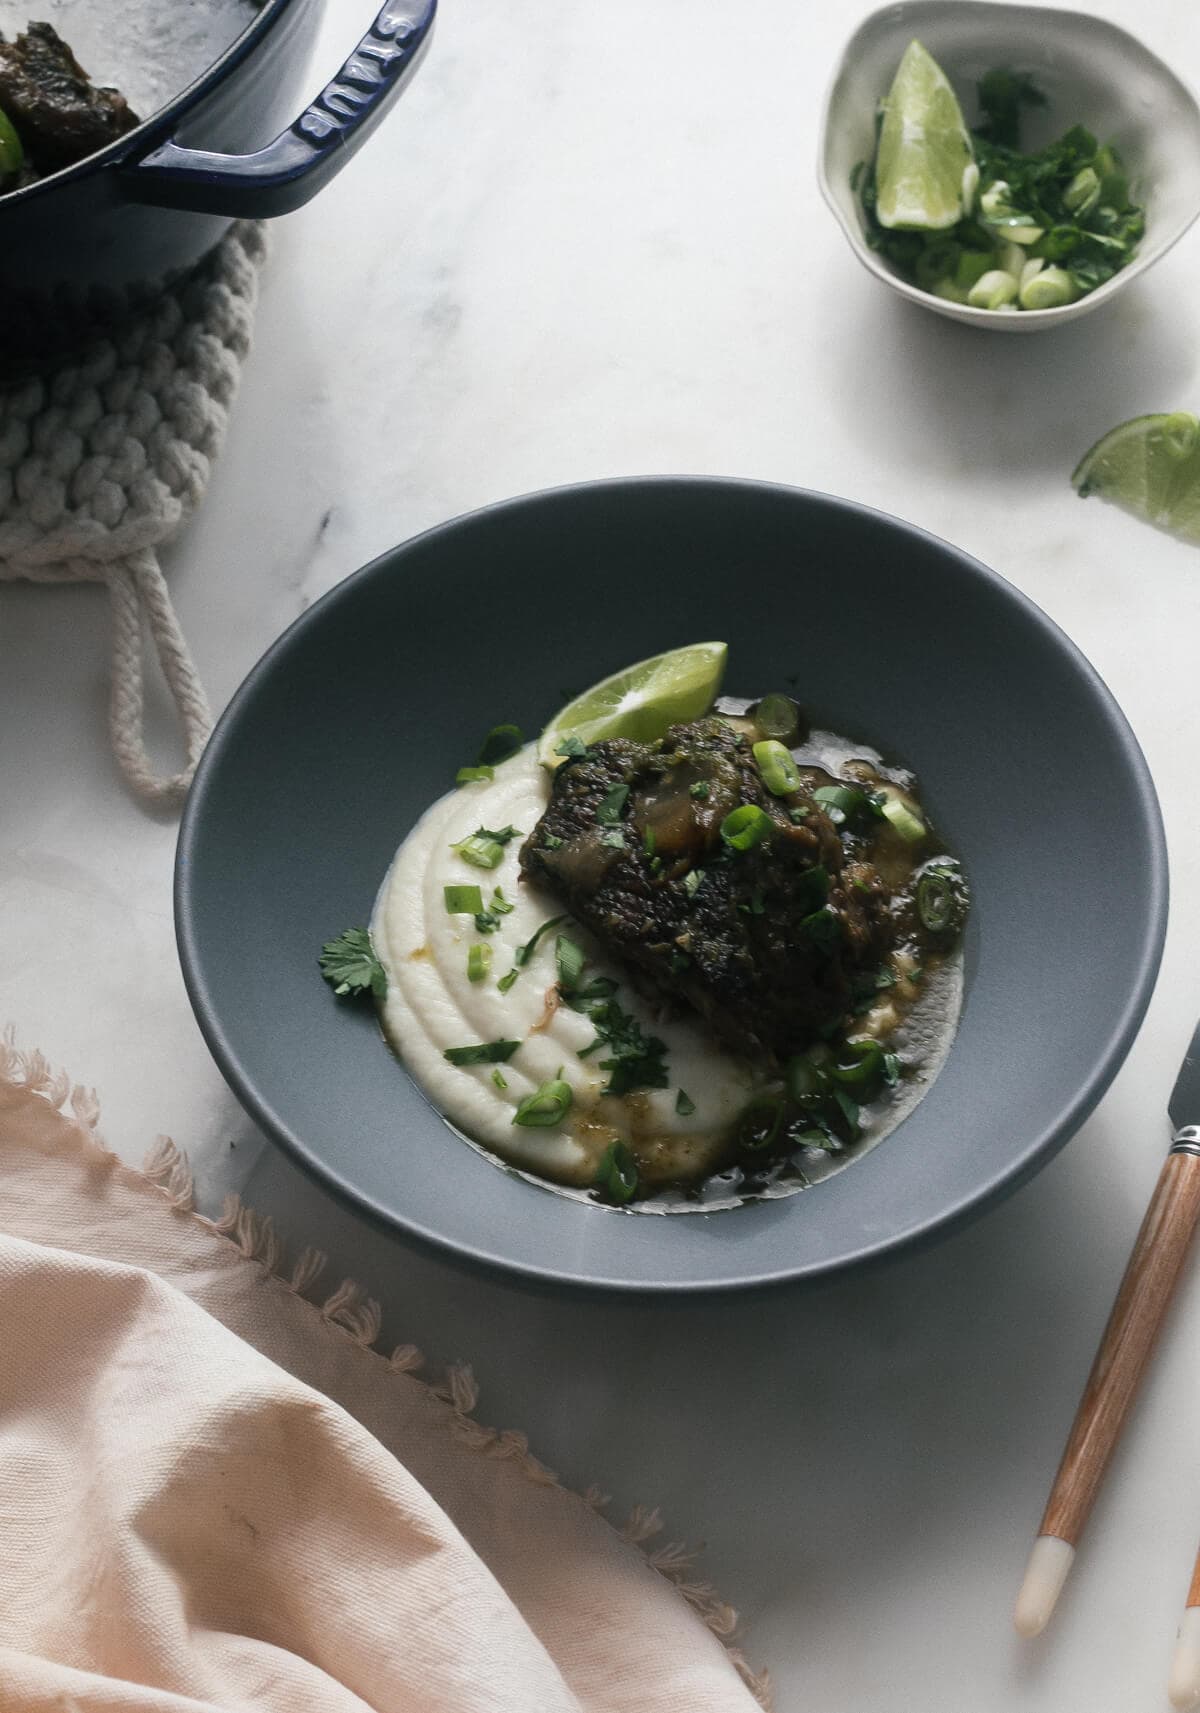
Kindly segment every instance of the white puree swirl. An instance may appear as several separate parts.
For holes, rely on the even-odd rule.
[[[730,1127],[761,1081],[754,1071],[717,1047],[695,1022],[684,1019],[658,1020],[617,968],[599,956],[591,936],[571,919],[545,934],[508,993],[499,992],[496,980],[513,967],[514,955],[545,921],[564,912],[562,902],[519,878],[520,836],[506,844],[503,862],[492,872],[470,866],[450,847],[483,826],[497,830],[511,824],[528,836],[546,806],[551,782],[530,745],[496,769],[494,780],[463,785],[431,806],[401,845],[377,899],[370,932],[389,981],[381,1016],[386,1035],[414,1079],[453,1126],[521,1168],[568,1185],[590,1186],[605,1148],[617,1138],[636,1148],[643,1183],[703,1176],[712,1169]],[[587,977],[604,974],[617,979],[619,1004],[666,1044],[669,1087],[617,1097],[601,1094],[609,1075],[597,1066],[606,1053],[578,1056],[596,1037],[590,1020],[564,1004],[554,1005],[556,932],[566,932],[588,951]],[[523,1128],[512,1123],[518,1102],[560,1072],[573,1090],[572,1106],[559,1129]],[[444,886],[479,883],[486,907],[497,884],[514,907],[491,935],[480,936],[471,916],[446,912]],[[510,1060],[498,1066],[508,1086],[497,1088],[490,1064],[456,1067],[443,1058],[444,1049],[500,1039],[522,1042]],[[467,976],[468,947],[487,944],[493,957],[487,979],[473,984]],[[674,1110],[681,1087],[696,1109],[685,1118]]]

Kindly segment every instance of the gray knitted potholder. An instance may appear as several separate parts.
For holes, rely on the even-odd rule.
[[[140,797],[166,805],[181,802],[210,729],[209,706],[170,600],[157,555],[203,496],[248,349],[266,238],[260,224],[236,224],[198,270],[117,331],[64,366],[0,390],[0,580],[106,583],[113,618],[110,726],[113,749],[125,779]],[[148,635],[181,720],[185,755],[184,769],[170,778],[157,776],[146,752],[143,729],[143,647]]]

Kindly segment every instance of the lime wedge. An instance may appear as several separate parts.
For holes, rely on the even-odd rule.
[[[1092,447],[1072,474],[1072,482],[1081,497],[1095,495],[1160,528],[1193,543],[1200,544],[1200,421],[1188,412],[1138,416],[1114,428]]]
[[[693,644],[642,661],[606,678],[568,703],[545,728],[538,742],[538,756],[543,766],[554,769],[562,760],[557,747],[572,737],[586,745],[618,736],[644,742],[657,741],[672,724],[698,719],[707,711],[718,692],[726,663],[727,646],[723,641]]]
[[[963,172],[972,159],[971,144],[959,105],[947,77],[919,41],[913,40],[906,49],[884,103],[875,168],[878,219],[885,228],[940,230],[954,226],[963,215]]]

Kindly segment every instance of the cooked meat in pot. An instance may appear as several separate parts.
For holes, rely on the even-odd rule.
[[[0,36],[0,110],[14,126],[25,152],[25,178],[43,176],[90,155],[136,127],[141,122],[117,89],[93,86],[66,43],[47,22],[34,22],[11,43]]]

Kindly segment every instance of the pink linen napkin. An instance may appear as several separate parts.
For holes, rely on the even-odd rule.
[[[190,1178],[181,1155],[164,1142],[142,1175],[123,1165],[97,1139],[95,1097],[52,1076],[41,1057],[0,1044],[0,1705],[6,1713],[543,1713],[752,1713],[770,1692],[728,1642],[736,1617],[698,1580],[681,1548],[641,1548],[657,1520],[638,1512],[622,1535],[535,1460],[522,1437],[477,1424],[470,1372],[457,1369],[436,1389],[413,1377],[416,1351],[376,1352],[379,1308],[347,1284],[320,1303],[310,1299],[321,1258],[306,1250],[286,1277],[273,1229],[234,1202],[216,1223],[192,1213]]]

